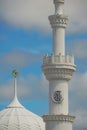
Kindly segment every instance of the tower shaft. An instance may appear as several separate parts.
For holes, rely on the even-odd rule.
[[[53,81],[50,81],[49,86],[50,87],[49,92],[49,114],[51,115],[56,114],[54,115],[59,114],[57,115],[61,114],[68,115],[68,82],[63,80],[55,80],[55,81],[54,83],[54,79]],[[58,95],[56,98],[56,96],[59,90],[59,93],[62,92],[62,97],[64,98],[60,99],[59,104],[54,100],[55,97],[57,101]],[[52,95],[56,92],[57,92],[56,95]],[[62,104],[61,105],[61,100],[63,100]],[[50,98],[53,98],[51,101]],[[61,98],[60,96],[59,98]]]
[[[69,115],[68,104],[68,83],[69,81],[72,77],[73,72],[76,70],[76,67],[74,63],[74,56],[66,55],[65,54],[65,29],[67,24],[68,18],[68,17],[63,14],[63,12],[64,0],[54,0],[55,10],[55,14],[48,17],[52,28],[53,36],[53,51],[51,56],[45,55],[43,59],[43,63],[42,68],[47,80],[49,81],[49,113],[48,115],[44,115],[43,118],[46,123],[46,130],[72,130],[72,124],[74,120],[75,117]]]
[[[65,29],[63,28],[54,28],[53,31],[53,44],[54,42],[53,47],[53,54],[55,55],[59,55],[60,54],[65,55]]]
[[[65,28],[67,23],[67,19],[68,20],[66,16],[63,15],[63,12],[64,0],[54,0],[55,10],[55,14],[50,16],[49,15],[49,19],[53,32],[52,30],[53,34],[53,54],[55,55],[59,55],[60,54],[65,55]]]

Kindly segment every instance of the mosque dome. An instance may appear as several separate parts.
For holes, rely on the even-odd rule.
[[[23,106],[19,103],[17,96],[16,80],[16,76],[14,74],[15,79],[14,77],[14,89],[15,87],[14,91],[15,89],[14,94],[14,98],[11,104],[6,107],[5,109],[0,112],[0,130],[45,130],[45,123],[44,123],[42,118],[35,114],[29,111]]]

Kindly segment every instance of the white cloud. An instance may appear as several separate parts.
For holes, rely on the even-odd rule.
[[[75,76],[73,76],[71,81],[70,82],[70,92],[71,96],[70,94],[71,99],[70,106],[76,109],[80,109],[78,108],[80,105],[80,108],[84,107],[83,108],[85,107],[85,103],[87,98],[87,72],[85,73],[81,74],[77,73],[73,75]],[[83,105],[84,106],[81,105],[82,103]],[[86,106],[87,108],[87,105]]]
[[[48,20],[48,16],[52,14],[53,14],[54,10],[53,4],[53,0],[20,0],[0,0],[0,14],[1,18],[5,20],[7,22],[14,26],[19,27],[19,26],[25,28],[32,28],[36,27],[38,29],[44,30],[45,32],[49,30],[50,28]],[[87,19],[86,14],[87,10],[86,6],[87,4],[87,0],[75,0],[77,1],[70,0],[66,0],[65,3],[65,11],[68,16],[69,14],[69,20],[68,32],[87,31]]]
[[[74,124],[74,130],[79,130],[77,129],[82,130],[87,130],[87,109],[81,109],[79,108],[75,113],[76,118]]]
[[[0,86],[0,99],[4,100],[8,100],[13,98],[14,94],[14,91],[13,80],[9,80],[9,81],[5,83],[5,84]],[[18,89],[18,94],[20,98],[22,95],[25,97],[27,93],[27,96],[29,94],[29,90],[26,86],[25,84],[25,86],[21,85],[23,86],[17,85],[19,86]]]
[[[42,57],[42,55],[38,53],[28,53],[24,51],[20,50],[13,50],[11,51],[6,53],[0,57],[0,62],[1,60],[0,64],[4,67],[8,67],[8,66],[17,68],[22,67],[24,67],[34,62],[40,62],[40,61]]]
[[[48,83],[43,74],[41,77],[42,78],[39,78],[33,75],[28,75],[30,76],[23,77],[19,77],[17,81],[18,91],[18,97],[25,99],[27,98],[28,99],[32,99],[30,98],[34,99],[38,99],[41,98],[39,99],[47,98],[48,87]],[[5,100],[7,100],[12,99],[12,98],[14,94],[14,85],[13,87],[14,83],[12,79],[10,80],[5,83],[0,85],[0,99]]]
[[[87,19],[86,14],[87,10],[86,6],[87,4],[87,0],[75,0],[77,1],[69,0],[65,0],[66,5],[65,8],[67,15],[68,13],[69,18],[68,31],[69,33],[74,32],[78,32],[83,33],[81,32],[87,31],[87,30],[86,27],[87,29],[87,25],[86,22],[87,24]]]
[[[9,23],[15,26],[18,26],[26,28],[32,28],[36,27],[37,29],[42,28],[42,29],[46,28],[44,29],[48,28],[48,22],[47,18],[50,11],[50,4],[49,6],[50,0],[46,1],[47,0],[42,1],[44,0],[36,0],[38,1],[32,0],[14,0],[16,1],[12,0],[5,0],[1,1],[3,0],[0,1],[1,3],[1,17]]]
[[[34,98],[32,97],[40,99],[42,99],[40,98],[45,99],[47,98],[48,90],[48,81],[46,80],[44,75],[42,74],[43,75],[39,78],[33,75],[31,77],[31,74],[28,78],[29,86],[31,87],[32,95],[34,95],[30,97]]]
[[[87,59],[87,40],[85,39],[81,39],[77,38],[73,40],[72,38],[69,42],[70,46],[68,44],[67,51],[68,49],[70,53],[74,54],[75,58],[77,58],[81,60],[82,60]],[[83,61],[81,61],[81,62],[82,62]]]
[[[76,119],[74,125],[74,129],[76,130],[80,129],[78,130],[86,130],[87,128],[87,102],[86,104],[87,100],[87,72],[83,74],[78,74],[76,73],[73,77],[73,78],[70,83],[70,96],[69,100],[70,104],[71,113],[76,116]]]
[[[36,53],[28,53],[24,51],[18,50],[14,50],[10,52],[9,52],[4,55],[3,54],[0,58],[1,63],[0,61],[0,73],[2,80],[2,81],[0,81],[1,84],[3,81],[4,80],[4,85],[2,84],[0,86],[1,86],[0,89],[0,97],[1,99],[5,99],[5,100],[10,98],[11,96],[12,98],[13,92],[13,82],[11,80],[7,82],[6,83],[5,76],[6,74],[12,71],[12,69],[18,69],[26,67],[30,64],[35,64],[36,62],[40,62],[42,58],[42,54]],[[38,77],[33,75],[31,75],[24,77],[20,77],[18,80],[18,93],[19,97],[22,97],[23,95],[23,98],[33,97],[32,94],[33,96],[34,94],[34,98],[39,97],[37,98],[42,97],[42,98],[47,96],[47,89],[48,83],[43,75],[39,79]],[[46,95],[45,93],[46,91]]]

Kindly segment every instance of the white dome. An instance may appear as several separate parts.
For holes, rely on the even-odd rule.
[[[17,94],[16,79],[17,71],[13,71],[13,74],[15,78],[14,79],[14,98],[12,102],[9,106],[5,107],[7,108],[3,110],[0,112],[0,130],[45,130],[45,123],[44,123],[42,118],[34,114],[23,107],[19,102],[17,98]]]
[[[19,103],[17,99],[13,99],[15,100],[5,109],[0,112],[0,130],[45,130],[45,125],[42,118],[34,114],[26,109]]]

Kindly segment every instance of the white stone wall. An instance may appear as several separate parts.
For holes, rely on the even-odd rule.
[[[50,121],[46,123],[46,130],[72,130],[72,123],[71,122],[59,121]]]
[[[60,80],[52,80],[54,81],[50,81],[49,86],[49,114],[51,115],[55,114],[53,115],[58,114],[62,114],[67,115],[68,113],[68,81]],[[53,98],[53,93],[54,95],[55,91],[61,91],[62,96],[63,100],[61,103],[58,103],[54,102],[52,98]]]
[[[53,31],[53,54],[55,55],[57,55],[62,54],[60,55],[65,55],[65,28],[58,27],[60,28],[54,28]]]

